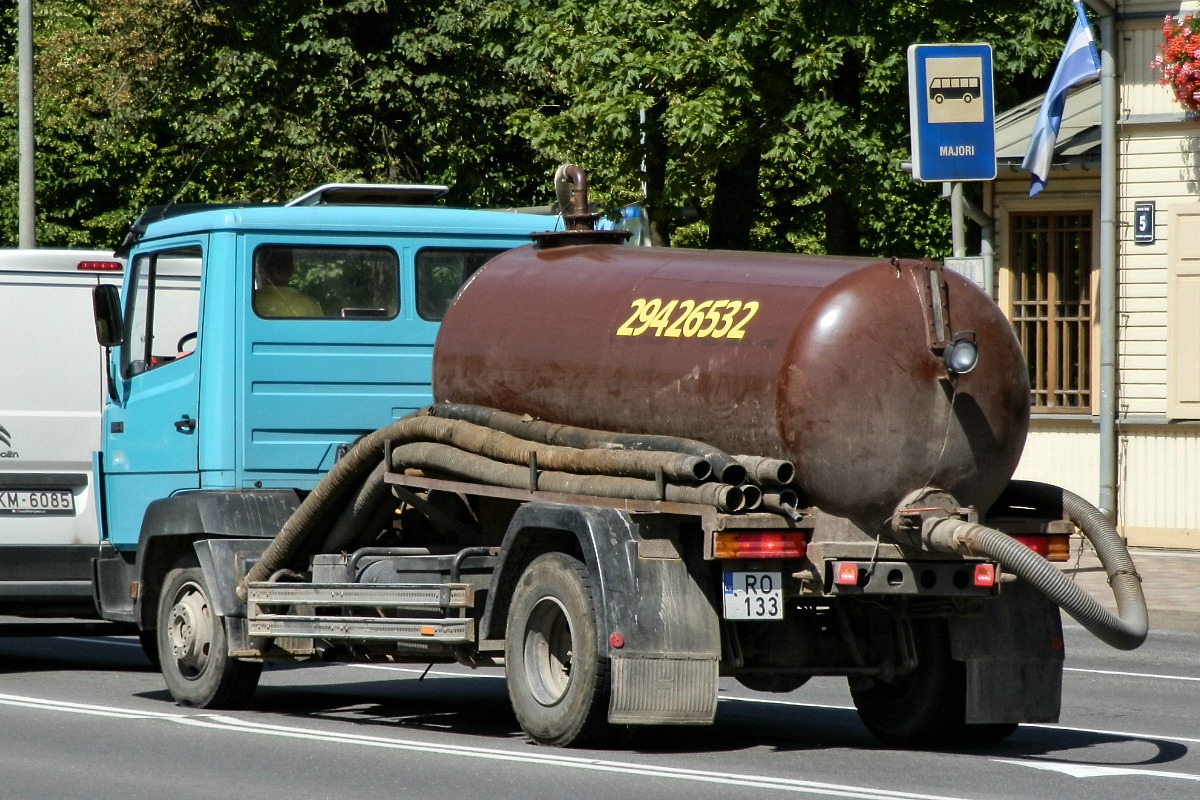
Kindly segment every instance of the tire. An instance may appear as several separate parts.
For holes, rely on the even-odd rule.
[[[609,698],[609,659],[598,652],[595,605],[589,577],[584,564],[562,553],[549,553],[536,558],[524,571],[514,590],[507,622],[505,652],[506,680],[512,708],[525,734],[536,743],[559,746],[582,746],[604,743],[617,731],[607,721]]]
[[[139,641],[144,654],[155,668],[160,668],[161,664],[158,648],[158,643],[157,628],[138,631]]]
[[[262,669],[262,663],[236,660],[229,656],[223,621],[212,614],[203,573],[198,567],[172,569],[165,577],[157,613],[157,636],[160,667],[170,693],[179,704],[196,708],[233,709],[245,707],[256,688]]]
[[[913,671],[888,683],[876,680],[867,688],[857,688],[851,683],[851,693],[860,718],[871,733],[886,744],[903,747],[978,744],[998,741],[1015,730],[1015,725],[968,725],[964,722],[966,702],[966,684],[965,663],[952,660],[946,622],[940,619],[913,620],[913,633],[918,664]]]

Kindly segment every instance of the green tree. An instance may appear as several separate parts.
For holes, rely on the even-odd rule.
[[[1034,0],[1018,4],[1005,0],[897,2],[884,0],[662,0],[633,4],[608,0],[494,0],[488,18],[492,28],[519,32],[509,64],[514,73],[541,79],[559,98],[555,106],[525,109],[513,117],[515,129],[551,158],[577,160],[607,189],[601,200],[612,205],[638,198],[644,181],[657,240],[667,241],[683,207],[699,209],[700,222],[674,231],[678,242],[719,246],[822,250],[834,253],[932,253],[945,246],[931,231],[948,228],[937,190],[916,186],[898,169],[909,149],[905,51],[914,42],[989,40],[996,50],[997,85],[1018,87],[1021,75],[1042,72],[1058,53],[1072,8],[1060,0]]]
[[[277,201],[329,181],[449,183],[452,203],[490,205],[526,205],[549,199],[549,184],[530,167],[534,154],[525,141],[508,134],[506,120],[519,98],[498,62],[476,45],[470,4],[418,0],[393,8],[381,0],[259,0],[250,4],[233,0],[48,0],[37,4],[38,73],[39,239],[44,244],[112,243],[142,207],[162,202]],[[0,165],[15,199],[15,152]],[[0,218],[5,234],[15,237],[15,211]],[[12,94],[4,103],[15,110],[15,69]]]
[[[321,182],[341,180],[447,182],[457,204],[528,205],[550,200],[549,175],[562,160],[580,163],[592,175],[593,198],[609,209],[648,196],[655,235],[660,242],[767,249],[936,255],[944,250],[948,224],[938,188],[916,185],[897,168],[909,150],[904,50],[915,41],[989,41],[995,49],[999,109],[1038,93],[1058,53],[1073,11],[1065,0],[842,0],[647,0],[637,3],[594,0],[412,0],[400,6],[380,0],[39,0],[35,5],[38,75],[37,111],[39,240],[44,244],[112,244],[139,210],[152,203],[285,199]],[[0,234],[12,242],[16,235],[15,36],[8,37],[3,121],[10,133],[0,151],[4,198]]]

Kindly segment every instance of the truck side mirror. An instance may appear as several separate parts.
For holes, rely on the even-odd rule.
[[[122,344],[123,338],[123,324],[119,293],[117,286],[105,284],[96,287],[93,291],[93,307],[97,340],[101,346],[111,348]]]

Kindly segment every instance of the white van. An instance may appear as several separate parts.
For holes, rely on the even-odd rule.
[[[0,250],[0,613],[27,616],[95,616],[90,562],[98,553],[99,537],[92,478],[92,454],[100,446],[100,420],[106,392],[104,354],[96,341],[91,290],[101,283],[121,284],[124,265],[109,252],[84,250]]]

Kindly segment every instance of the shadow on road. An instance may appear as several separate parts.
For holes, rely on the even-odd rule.
[[[262,686],[255,697],[251,711],[274,717],[277,724],[302,724],[302,720],[336,721],[397,732],[405,730],[439,732],[471,738],[509,742],[524,739],[510,706],[502,676],[410,678],[312,686]],[[630,734],[616,737],[612,750],[659,754],[701,754],[735,752],[764,748],[781,753],[836,749],[883,752],[896,750],[872,738],[852,709],[802,705],[791,695],[788,702],[777,703],[723,698],[713,726],[656,726],[630,729]],[[1189,755],[1188,745],[1177,741],[1041,726],[1023,726],[1003,743],[984,747],[940,748],[941,752],[984,758],[1024,759],[1085,766],[1141,766],[1169,764]],[[166,691],[141,695],[170,702]],[[1131,755],[1129,744],[1138,746]]]

